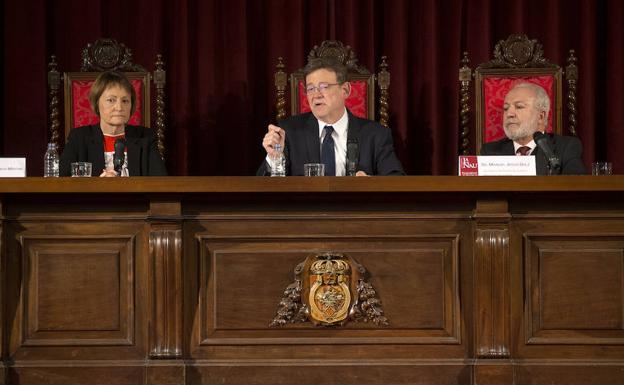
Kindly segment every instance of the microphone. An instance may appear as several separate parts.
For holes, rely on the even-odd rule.
[[[124,139],[120,138],[115,141],[114,146],[114,150],[113,165],[115,170],[120,177],[121,175],[122,167],[124,163],[125,159],[125,151],[126,143]]]
[[[359,144],[357,139],[353,138],[352,139],[348,139],[347,144],[347,159],[346,176],[355,176],[357,171],[357,167],[359,162]]]
[[[549,137],[540,131],[536,131],[533,135],[534,140],[544,154],[548,162],[549,174],[550,175],[559,173],[561,168],[561,163],[559,157],[555,155],[550,144]]]

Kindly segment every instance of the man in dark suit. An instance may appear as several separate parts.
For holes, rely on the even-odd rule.
[[[294,116],[280,122],[278,126],[270,124],[262,144],[268,155],[256,175],[266,175],[270,173],[273,155],[277,144],[283,149],[286,160],[286,175],[303,175],[305,163],[325,163],[325,175],[346,176],[347,150],[347,143],[357,140],[359,150],[358,163],[356,169],[358,176],[373,175],[405,175],[401,165],[394,151],[391,130],[373,121],[355,117],[345,108],[345,102],[351,91],[351,87],[347,79],[347,70],[343,65],[331,59],[322,58],[313,60],[304,68],[306,95],[312,112]]]
[[[529,83],[518,83],[507,94],[504,101],[503,126],[507,138],[497,141],[483,144],[480,155],[536,155],[536,171],[538,175],[549,175],[549,169],[548,160],[533,138],[533,134],[537,131],[545,132],[550,106],[550,101],[548,95],[542,87]],[[578,138],[551,134],[548,139],[553,152],[559,159],[561,163],[561,169],[554,171],[563,174],[586,174],[585,168],[581,157],[582,151],[582,145]]]

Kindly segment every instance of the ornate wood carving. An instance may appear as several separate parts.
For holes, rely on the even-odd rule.
[[[166,81],[166,73],[164,69],[164,64],[161,54],[157,54],[154,73],[154,83],[156,87],[156,117],[155,126],[157,138],[157,146],[161,156],[164,160],[165,154],[165,120],[165,93],[164,89]]]
[[[333,253],[324,253],[308,257],[304,262],[297,265],[294,271],[295,281],[286,288],[284,295],[278,306],[277,314],[271,323],[271,327],[283,326],[289,323],[310,321],[318,326],[341,326],[350,320],[357,322],[372,322],[379,326],[385,326],[389,324],[385,316],[379,299],[375,290],[367,280],[367,270],[352,258],[341,254]]]
[[[57,146],[61,146],[59,127],[60,129],[59,106],[59,91],[61,80],[60,74],[57,68],[58,64],[55,55],[51,55],[49,64],[48,81],[49,93],[48,97],[49,101],[50,117],[50,137],[49,142],[57,144]]]
[[[307,62],[309,62],[317,58],[334,58],[347,67],[348,71],[366,75],[370,74],[370,71],[364,67],[358,64],[358,60],[354,52],[349,45],[345,46],[342,42],[334,40],[327,40],[322,42],[320,46],[315,45],[308,55]]]
[[[150,337],[149,354],[151,358],[178,358],[182,357],[183,301],[182,245],[181,207],[179,202],[173,202],[152,200],[150,204],[150,216],[151,220],[149,238],[150,266],[150,274],[149,279],[151,326],[149,333]]]
[[[129,72],[147,72],[142,66],[132,63],[132,51],[122,43],[118,43],[117,40],[106,38],[96,40],[94,43],[90,43],[82,50],[82,61],[81,72],[89,72],[93,71],[98,72],[113,70]]]
[[[475,216],[477,223],[475,234],[474,267],[474,282],[478,283],[474,288],[474,298],[475,352],[478,357],[487,358],[500,358],[509,357],[510,351],[510,328],[511,306],[509,238],[508,222],[510,218],[506,201],[478,201]]]
[[[388,70],[387,57],[382,55],[380,67],[380,70],[377,76],[380,91],[379,106],[379,121],[381,125],[388,127],[389,125],[389,94],[388,90],[390,82],[390,74]]]
[[[460,154],[468,155],[469,137],[470,130],[469,127],[470,112],[469,101],[469,89],[472,73],[469,63],[468,52],[464,52],[461,62],[462,66],[459,71],[460,91]]]
[[[278,57],[278,62],[276,66],[277,70],[275,74],[275,84],[277,92],[276,103],[276,118],[278,122],[286,118],[286,102],[285,91],[287,84],[287,75],[284,71],[285,66],[282,57]]]
[[[529,39],[525,34],[512,34],[505,40],[501,40],[495,45],[494,54],[494,59],[486,63],[479,65],[476,69],[503,68],[555,68],[559,66],[549,62],[543,55],[543,49],[541,44],[535,39]]]
[[[577,101],[576,94],[578,75],[577,59],[574,50],[570,50],[565,71],[565,76],[568,83],[568,92],[567,94],[568,100],[567,104],[568,108],[568,129],[571,134],[575,136],[577,135],[576,131],[577,121]]]

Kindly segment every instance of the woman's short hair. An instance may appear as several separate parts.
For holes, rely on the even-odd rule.
[[[111,86],[117,85],[129,93],[131,97],[131,110],[130,115],[132,116],[135,111],[136,93],[134,88],[125,75],[119,72],[113,71],[109,71],[105,72],[102,72],[96,79],[89,92],[89,101],[96,115],[100,116],[100,110],[99,112],[98,102],[103,92]]]

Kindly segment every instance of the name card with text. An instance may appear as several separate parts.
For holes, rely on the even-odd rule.
[[[459,176],[536,176],[536,171],[535,156],[515,156],[459,156]]]
[[[26,158],[0,158],[0,177],[26,177]]]

